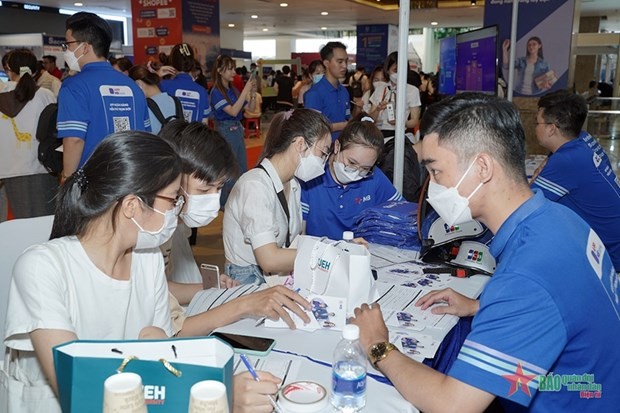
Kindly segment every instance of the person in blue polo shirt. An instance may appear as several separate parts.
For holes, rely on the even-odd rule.
[[[208,94],[205,88],[194,81],[190,74],[194,68],[195,62],[194,53],[192,47],[186,43],[182,43],[174,46],[170,54],[168,63],[177,71],[174,78],[162,81],[160,88],[171,96],[176,96],[181,102],[183,109],[184,117],[187,122],[197,121],[207,123],[211,112]]]
[[[362,121],[350,121],[334,144],[334,150],[325,166],[325,174],[311,181],[301,183],[301,202],[306,234],[317,236],[326,236],[331,239],[341,239],[343,232],[352,230],[356,220],[360,213],[367,208],[390,201],[401,201],[402,196],[379,168],[374,166],[383,150],[383,136],[370,117],[361,115]]]
[[[360,342],[372,362],[394,385],[401,394],[421,411],[452,411],[483,412],[496,396],[507,411],[558,412],[616,412],[620,403],[620,374],[616,371],[620,361],[620,282],[604,244],[595,232],[576,214],[564,206],[546,199],[540,190],[530,190],[525,173],[525,135],[517,109],[505,100],[477,93],[463,93],[434,104],[427,109],[421,124],[423,161],[431,176],[428,197],[432,205],[443,205],[437,211],[448,224],[459,224],[472,218],[480,220],[495,235],[490,248],[499,265],[477,301],[447,289],[430,292],[415,304],[435,314],[474,315],[471,329],[454,363],[445,375],[411,359],[391,345],[379,304],[355,309],[352,323],[360,326]]]
[[[540,173],[532,183],[532,187],[541,189],[547,198],[567,206],[583,218],[600,236],[610,255],[615,268],[620,271],[620,182],[616,176],[606,153],[594,138],[582,128],[588,113],[587,103],[582,96],[563,91],[548,93],[539,100],[536,127],[536,134],[539,144],[552,152]]]
[[[318,83],[314,84],[304,96],[304,108],[313,109],[318,111],[328,118],[331,123],[332,133],[332,140],[336,139],[344,128],[351,117],[350,102],[349,94],[345,87],[338,80],[344,78],[347,70],[348,58],[345,45],[340,42],[328,42],[320,51],[321,60],[326,69],[325,75]]]
[[[113,69],[106,59],[112,39],[112,32],[106,21],[93,13],[79,12],[68,18],[66,22],[66,41],[63,45],[64,59],[70,69],[81,73],[65,79],[59,92],[57,126],[59,138],[63,139],[63,170],[61,174],[62,182],[82,165],[102,139],[111,133],[128,130],[143,130],[150,131],[150,120],[145,95],[132,79]]]

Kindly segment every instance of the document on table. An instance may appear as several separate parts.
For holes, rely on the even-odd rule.
[[[187,309],[186,314],[190,316],[204,312],[237,298],[261,290],[262,286],[250,285],[245,284],[236,287],[225,289],[219,289],[213,288],[200,291],[193,297]]]
[[[290,382],[296,381],[301,367],[301,360],[296,357],[271,352],[267,357],[247,356],[255,370],[260,371],[266,371],[283,380],[280,386],[284,386]],[[247,371],[246,366],[242,363],[238,354],[235,355],[233,374],[237,374]]]
[[[403,249],[377,244],[369,244],[368,248],[371,255],[371,267],[375,269],[396,263],[400,263],[415,260],[417,259],[419,254],[418,251]]]

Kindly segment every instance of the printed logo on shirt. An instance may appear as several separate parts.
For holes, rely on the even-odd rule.
[[[144,394],[145,404],[150,405],[161,405],[165,404],[166,394],[166,386],[148,385],[144,385]]]
[[[445,223],[444,224],[444,229],[446,234],[449,234],[459,232],[461,231],[460,226],[457,225],[449,226]]]
[[[483,256],[483,252],[478,250],[470,249],[468,252],[467,258],[466,259],[473,262],[482,262]]]
[[[596,168],[597,166],[597,169],[600,165],[602,161],[602,157],[597,154],[598,153],[593,153],[593,162]]]
[[[198,100],[200,99],[200,95],[198,92],[189,90],[180,89],[176,90],[175,95],[176,96],[180,98],[185,98]]]
[[[587,243],[586,252],[588,260],[593,269],[599,278],[600,280],[602,277],[602,266],[603,264],[602,259],[605,252],[605,247],[598,235],[591,229],[590,230]]]
[[[133,94],[131,88],[127,86],[104,86],[100,87],[101,96],[133,96]]]
[[[367,196],[360,197],[356,197],[354,200],[355,204],[359,205],[365,202],[367,202],[371,201],[371,195],[365,195]]]

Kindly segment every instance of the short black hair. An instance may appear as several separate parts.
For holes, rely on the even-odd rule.
[[[45,59],[50,61],[54,63],[56,63],[57,57],[53,55],[45,55],[41,57],[43,58],[41,59]]]
[[[333,56],[334,50],[335,49],[343,49],[346,53],[346,47],[342,42],[338,42],[332,41],[333,42],[328,42],[320,51],[320,56],[322,61],[327,60],[331,60]]]
[[[507,101],[493,96],[480,93],[466,92],[444,99],[428,107],[420,123],[420,131],[422,136],[437,132],[439,144],[449,147],[457,156],[462,170],[466,167],[476,155],[482,152],[488,153],[500,163],[508,175],[516,182],[527,183],[525,171],[525,134],[518,111],[514,105]]]
[[[538,108],[543,110],[542,116],[545,122],[554,124],[566,138],[575,139],[580,133],[588,113],[588,107],[585,98],[580,95],[563,90],[549,93],[541,97],[538,102]]]
[[[107,58],[113,37],[112,31],[108,23],[102,18],[95,14],[87,12],[79,12],[69,17],[66,21],[66,30],[71,30],[71,35],[79,42],[85,42],[91,45],[97,57]]]
[[[291,72],[291,68],[287,65],[285,65],[284,67],[283,65],[282,72],[286,75],[287,75]]]

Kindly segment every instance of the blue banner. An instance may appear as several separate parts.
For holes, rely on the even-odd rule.
[[[491,0],[485,3],[484,26],[499,25],[499,71],[507,82],[508,76],[510,47],[516,47],[514,96],[539,96],[548,92],[567,88],[574,8],[574,0],[520,0],[517,29],[517,45],[510,45],[512,0]]]
[[[388,54],[389,24],[378,24],[376,25],[357,25],[357,48],[356,63],[357,67],[363,66],[367,72],[371,72],[377,65],[382,65]]]

